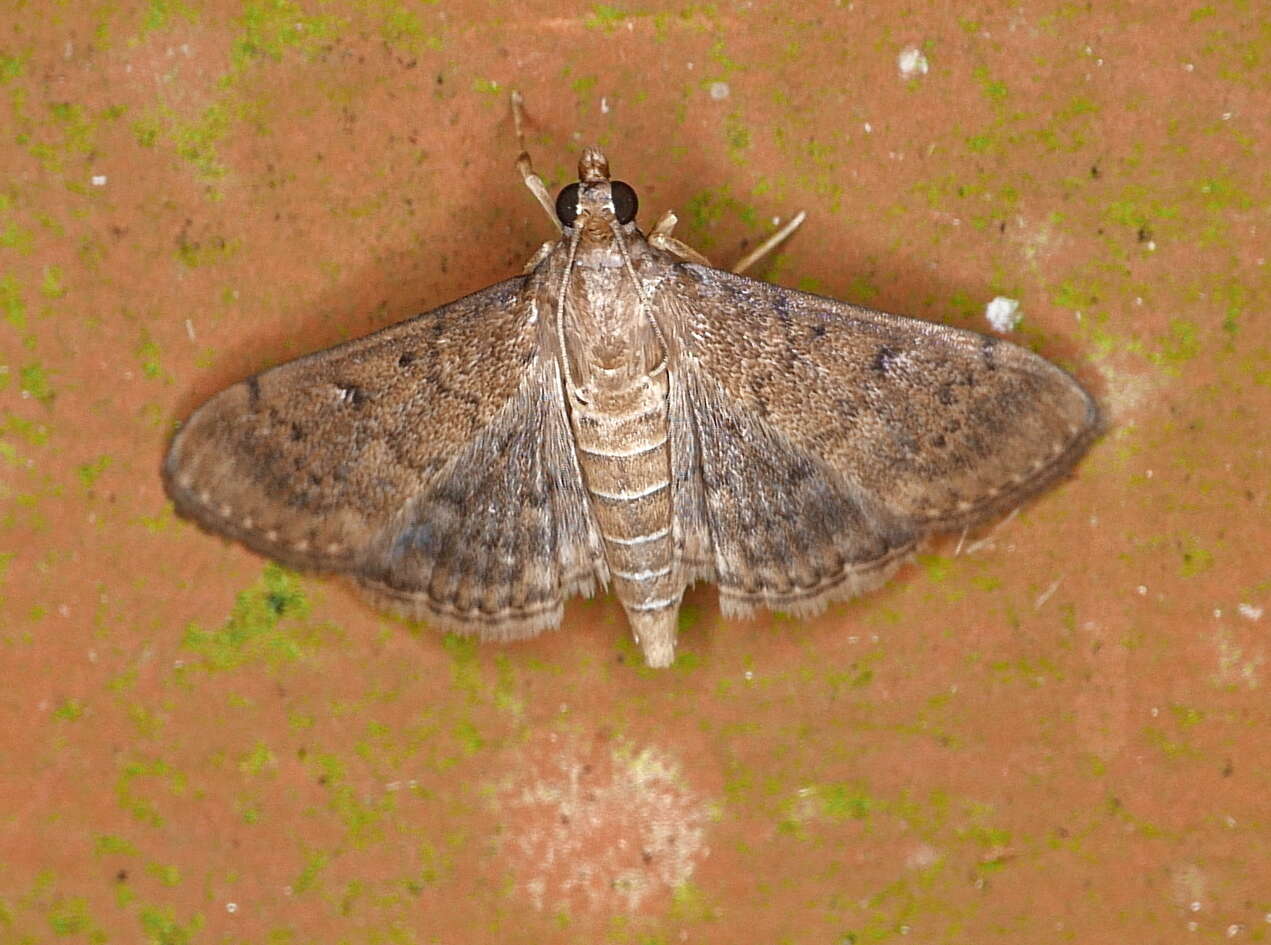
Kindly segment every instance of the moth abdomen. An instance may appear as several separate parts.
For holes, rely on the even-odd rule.
[[[591,510],[600,531],[613,590],[627,612],[638,640],[652,664],[664,665],[673,658],[674,627],[684,583],[676,573],[672,523],[672,488],[666,377],[644,377],[624,390],[596,390],[590,402],[570,404],[575,449],[590,501]]]

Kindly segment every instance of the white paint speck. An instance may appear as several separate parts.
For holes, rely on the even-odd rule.
[[[985,316],[991,327],[998,332],[1005,333],[1014,330],[1022,318],[1019,300],[998,296],[991,300],[986,307]]]
[[[869,122],[865,122],[863,125],[863,129],[866,134],[872,133],[872,124]]]
[[[712,99],[716,101],[721,101],[727,99],[730,95],[731,91],[728,83],[721,81],[716,81],[711,84],[709,88],[709,94]]]
[[[927,74],[929,70],[929,63],[922,51],[915,45],[910,44],[902,49],[897,58],[897,65],[902,78],[908,80]]]
[[[921,844],[905,857],[905,866],[910,869],[925,869],[937,863],[941,858],[939,852],[934,848],[926,844]]]
[[[610,107],[607,100],[607,97],[602,97],[600,101],[600,110],[602,114],[608,114],[610,111]]]
[[[1241,616],[1251,621],[1255,621],[1260,620],[1265,610],[1261,607],[1246,603],[1240,603],[1237,608]]]
[[[668,896],[691,877],[698,863],[709,854],[704,842],[711,816],[711,806],[693,789],[676,758],[658,748],[569,737],[562,741],[544,739],[526,746],[511,763],[509,779],[499,787],[496,799],[501,811],[512,813],[514,825],[499,841],[504,859],[518,886],[537,910],[556,909],[637,912],[649,896]]]
[[[196,340],[195,329],[192,320],[187,318],[185,321],[185,325],[187,336],[190,342],[194,343]]]
[[[235,914],[238,909],[237,903],[233,902],[227,902],[225,907],[228,914]]]
[[[91,178],[91,183],[93,186],[100,187],[104,186],[107,182],[107,176],[103,174],[99,175],[93,175]]]

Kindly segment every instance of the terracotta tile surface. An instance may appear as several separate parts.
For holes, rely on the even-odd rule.
[[[0,17],[0,942],[216,943],[1042,943],[1266,941],[1271,934],[1271,774],[1268,748],[1271,342],[1268,320],[1268,30],[1256,3],[1135,4],[741,3],[675,7],[387,0],[153,0],[149,3],[6,3]],[[481,647],[378,616],[341,582],[292,575],[173,518],[157,470],[173,426],[214,391],[261,368],[412,315],[515,273],[551,230],[517,177],[507,90],[525,91],[534,158],[553,188],[568,180],[581,145],[597,141],[642,196],[642,221],[676,207],[684,240],[728,264],[798,208],[811,218],[764,273],[780,283],[979,330],[994,296],[1020,299],[1023,321],[1011,336],[1074,371],[1106,404],[1114,424],[1071,480],[996,529],[937,544],[886,589],[811,620],[722,621],[712,588],[690,591],[678,666],[644,670],[612,598],[570,605],[563,630],[527,644]]]

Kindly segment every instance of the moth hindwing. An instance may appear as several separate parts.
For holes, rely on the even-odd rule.
[[[521,171],[560,229],[524,274],[363,338],[281,365],[227,388],[198,409],[173,439],[163,470],[177,512],[294,568],[350,574],[381,606],[453,630],[495,640],[524,638],[560,624],[565,599],[606,585],[615,593],[650,666],[667,666],[674,658],[677,614],[686,585],[700,579],[717,583],[724,613],[744,616],[759,607],[805,614],[884,582],[926,534],[983,523],[1051,485],[1080,459],[1100,426],[1095,402],[1067,373],[1020,347],[989,337],[870,310],[717,270],[672,236],[670,214],[646,235],[636,226],[637,197],[630,185],[611,179],[604,154],[589,147],[579,161],[579,178],[552,202],[523,155]]]

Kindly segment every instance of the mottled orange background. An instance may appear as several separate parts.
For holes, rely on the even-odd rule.
[[[1265,941],[1271,936],[1271,766],[1268,742],[1271,349],[1267,267],[1270,32],[1257,3],[767,3],[673,6],[375,0],[164,0],[79,3],[10,1],[0,11],[0,942],[214,943],[1077,943]],[[173,426],[214,391],[266,366],[404,318],[515,273],[552,230],[517,177],[508,90],[525,92],[535,162],[554,188],[569,179],[581,145],[598,142],[641,196],[645,223],[676,207],[683,239],[726,265],[799,208],[810,220],[762,273],[779,283],[978,330],[993,296],[1018,298],[1025,319],[1010,336],[1071,369],[1105,404],[1113,425],[1070,481],[995,529],[938,544],[886,589],[811,620],[722,621],[712,588],[690,591],[677,667],[643,669],[612,598],[570,605],[562,631],[519,646],[477,646],[376,615],[341,582],[290,575],[173,517],[157,469]]]

